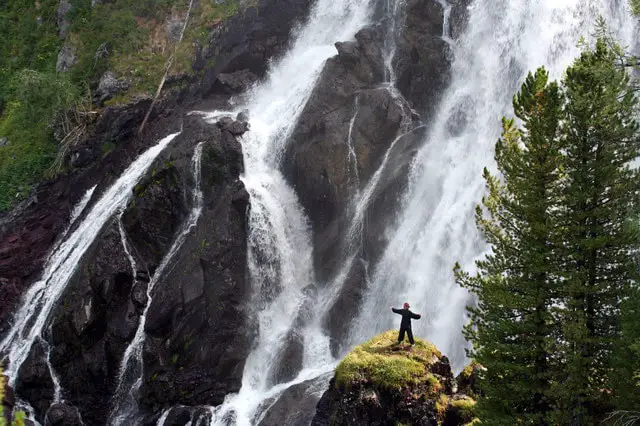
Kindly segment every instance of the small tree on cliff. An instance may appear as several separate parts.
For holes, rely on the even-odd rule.
[[[593,49],[587,48],[567,71],[563,83],[566,100],[562,130],[566,145],[563,162],[566,177],[561,205],[563,237],[562,252],[562,307],[559,319],[562,325],[563,374],[557,378],[559,403],[562,415],[555,421],[562,424],[595,424],[607,407],[611,386],[611,362],[616,341],[620,336],[621,303],[628,296],[633,278],[633,255],[637,245],[635,226],[630,226],[630,219],[636,217],[640,181],[637,169],[631,167],[631,162],[640,156],[640,140],[635,119],[637,102],[627,71],[616,65],[616,53],[605,39],[599,39]]]
[[[479,385],[482,395],[477,406],[478,414],[483,423],[494,425],[531,424],[541,425],[550,423],[553,407],[548,395],[552,377],[551,354],[557,335],[553,325],[551,308],[556,292],[554,285],[557,281],[554,264],[557,254],[557,207],[560,195],[562,141],[559,137],[562,97],[558,85],[549,81],[548,73],[542,68],[528,76],[513,102],[515,115],[522,121],[522,127],[518,128],[512,119],[503,119],[503,133],[496,145],[495,159],[503,179],[493,176],[485,169],[484,174],[488,195],[483,199],[484,211],[479,205],[476,211],[477,224],[492,247],[492,253],[484,260],[477,262],[479,273],[474,276],[464,273],[456,264],[456,275],[459,283],[477,295],[477,307],[470,309],[472,322],[465,330],[465,335],[474,345],[469,355],[486,368]]]

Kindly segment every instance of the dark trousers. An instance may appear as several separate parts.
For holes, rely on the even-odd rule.
[[[398,341],[398,342],[402,342],[404,339],[405,332],[407,333],[410,344],[414,344],[414,340],[412,332],[412,330],[409,326],[408,328],[401,327],[399,332]]]

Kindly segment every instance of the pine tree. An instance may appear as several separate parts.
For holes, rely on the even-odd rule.
[[[635,212],[638,199],[638,174],[629,164],[640,155],[640,141],[635,116],[637,102],[626,71],[616,65],[616,53],[600,38],[593,49],[587,48],[567,71],[563,83],[566,100],[562,123],[562,132],[566,147],[563,153],[564,181],[561,214],[563,242],[559,258],[563,261],[559,297],[562,302],[559,319],[562,325],[562,370],[565,374],[557,377],[557,397],[562,415],[554,420],[562,424],[596,424],[597,415],[607,408],[607,395],[611,390],[610,374],[613,347],[620,331],[620,306],[632,280],[631,256],[636,244],[635,234],[629,224],[629,219]]]
[[[614,377],[613,386],[616,410],[630,410],[635,411],[636,415],[640,416],[640,289],[636,287],[630,290],[629,296],[623,303],[621,313],[622,318],[621,325],[621,337],[618,342],[613,369]]]
[[[550,424],[553,406],[548,394],[552,377],[551,352],[557,337],[553,324],[551,308],[555,293],[554,284],[557,280],[552,265],[556,256],[557,205],[559,198],[560,169],[562,141],[558,136],[562,109],[562,96],[557,84],[549,81],[548,73],[542,68],[529,75],[513,101],[514,113],[522,122],[522,128],[517,128],[513,119],[503,119],[503,135],[496,145],[495,159],[502,178],[494,177],[485,169],[484,173],[488,194],[483,200],[484,209],[478,205],[475,220],[493,250],[484,260],[477,262],[478,274],[474,276],[464,273],[456,264],[456,275],[459,283],[477,295],[477,306],[470,309],[471,321],[464,334],[474,345],[469,355],[486,368],[479,383],[482,395],[476,408],[483,424],[500,425],[524,424],[537,425]]]

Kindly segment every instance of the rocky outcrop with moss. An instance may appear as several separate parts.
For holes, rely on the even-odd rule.
[[[456,384],[448,359],[432,344],[418,338],[414,347],[396,343],[397,331],[388,331],[353,349],[337,367],[329,388],[318,403],[315,416],[312,422],[312,426],[363,425],[436,425],[451,426],[464,425],[474,421],[473,408],[475,401],[470,397],[456,392]]]

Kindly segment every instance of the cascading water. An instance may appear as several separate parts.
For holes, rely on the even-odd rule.
[[[137,424],[137,392],[142,382],[143,366],[142,354],[146,335],[144,330],[148,313],[152,300],[154,287],[164,275],[168,268],[173,266],[172,261],[174,257],[197,222],[201,214],[203,206],[203,194],[201,188],[201,160],[203,148],[203,143],[199,143],[195,148],[192,160],[192,169],[194,184],[192,191],[192,207],[171,247],[154,273],[147,287],[147,302],[139,321],[135,335],[126,350],[121,364],[117,387],[114,397],[114,409],[109,420],[109,424],[116,425]],[[124,232],[121,227],[121,234],[123,245],[132,265],[135,278],[135,263],[128,249]]]
[[[335,363],[322,321],[341,291],[354,262],[359,261],[366,215],[399,141],[408,134],[428,126],[429,134],[413,163],[408,188],[398,209],[398,220],[388,228],[388,244],[378,264],[364,264],[369,286],[349,339],[356,345],[375,333],[395,326],[398,318],[387,311],[389,305],[409,300],[424,318],[415,323],[416,334],[433,341],[450,357],[456,369],[463,365],[465,343],[460,333],[470,296],[454,284],[451,269],[456,259],[469,267],[486,249],[475,229],[472,211],[484,192],[481,168],[492,165],[493,145],[500,132],[500,116],[509,113],[510,99],[527,72],[544,63],[557,78],[578,52],[577,40],[592,28],[596,15],[603,14],[622,41],[632,40],[633,23],[616,0],[495,1],[475,0],[470,7],[468,28],[456,43],[449,36],[448,16],[452,8],[443,0],[445,20],[443,39],[454,49],[453,82],[444,94],[434,119],[428,123],[416,123],[416,114],[395,86],[395,43],[403,23],[403,0],[381,0],[390,19],[383,56],[386,72],[385,82],[376,90],[387,90],[404,112],[401,126],[368,182],[360,181],[353,131],[365,98],[355,95],[352,118],[344,132],[353,202],[348,213],[348,232],[343,237],[344,260],[327,285],[316,285],[309,223],[294,192],[280,171],[282,153],[327,58],[335,55],[334,42],[352,39],[355,33],[369,22],[374,0],[317,0],[306,25],[297,31],[291,50],[272,67],[267,79],[248,94],[246,103],[234,111],[217,111],[209,115],[209,120],[248,109],[252,129],[242,137],[246,173],[241,177],[251,197],[248,250],[248,261],[258,335],[246,362],[240,392],[227,396],[223,404],[210,410],[210,418],[192,418],[191,424],[257,424],[281,393],[293,385],[330,374]],[[126,207],[132,188],[174,135],[169,135],[135,161],[86,213],[82,213],[92,197],[91,189],[72,218],[76,221],[47,261],[43,278],[28,291],[14,326],[0,344],[0,352],[7,352],[12,384],[35,339],[41,339],[51,312],[82,257],[103,226]],[[192,210],[147,288],[148,299],[135,335],[123,358],[110,424],[138,423],[136,392],[141,382],[145,322],[154,287],[172,265],[172,259],[199,218],[203,200],[200,188],[200,158],[202,146],[198,144],[193,159],[194,186]],[[300,316],[304,327],[302,369],[293,380],[281,384],[273,377],[290,334],[300,326]],[[136,266],[123,227],[118,223],[122,245],[136,277]],[[306,391],[320,393],[326,381],[318,381]],[[158,424],[163,424],[170,414],[169,408],[162,413]],[[52,366],[57,401],[61,393]]]
[[[179,133],[175,133],[167,136],[136,159],[94,205],[70,235],[66,236],[54,250],[46,262],[41,280],[35,283],[24,296],[22,304],[14,318],[14,324],[0,345],[0,353],[7,353],[8,367],[6,371],[10,381],[10,386],[14,385],[20,367],[27,357],[36,339],[43,339],[42,333],[50,314],[80,262],[84,254],[109,219],[129,201],[134,187],[156,157]]]
[[[410,301],[417,312],[423,313],[423,319],[414,323],[415,333],[432,341],[449,356],[455,369],[460,369],[465,361],[462,327],[466,322],[465,307],[471,300],[470,296],[455,284],[452,272],[453,262],[460,261],[468,268],[487,249],[474,227],[474,209],[485,191],[481,174],[483,167],[493,165],[493,148],[500,131],[500,117],[510,114],[511,99],[527,72],[544,64],[557,79],[578,53],[577,44],[581,36],[588,36],[599,13],[607,19],[612,30],[625,42],[632,41],[633,21],[619,1],[567,0],[560,1],[494,0],[477,0],[470,6],[468,28],[454,48],[453,81],[444,95],[426,141],[412,164],[410,181],[397,223],[389,233],[391,237],[382,259],[376,267],[359,318],[351,333],[352,343],[360,342],[375,333],[395,326],[398,319],[391,315],[380,315],[390,305]]]
[[[240,109],[248,109],[252,128],[242,139],[246,171],[242,179],[251,196],[251,205],[249,245],[249,270],[255,297],[253,305],[261,308],[256,314],[259,331],[257,341],[246,362],[240,393],[227,397],[223,405],[213,410],[213,423],[234,422],[239,425],[253,424],[261,403],[289,386],[271,384],[269,379],[283,345],[307,297],[305,289],[314,283],[312,252],[308,223],[295,194],[279,171],[280,161],[290,134],[310,94],[326,59],[336,54],[333,42],[352,39],[357,30],[367,23],[369,16],[369,0],[319,0],[315,5],[305,26],[299,30],[292,48],[283,59],[273,67],[265,83],[255,88],[249,95],[247,104]],[[328,337],[318,334],[318,341],[305,343],[305,354],[313,353],[322,354],[322,359],[305,359],[322,371],[329,371],[331,366],[326,364],[328,351]],[[297,379],[319,375],[302,370]],[[213,119],[225,113],[215,112],[209,116]],[[321,346],[322,350],[310,348],[306,345]]]

